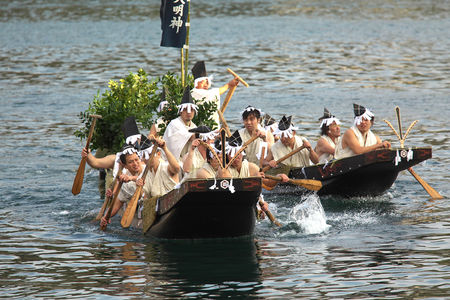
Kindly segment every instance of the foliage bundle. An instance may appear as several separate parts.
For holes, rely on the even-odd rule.
[[[124,121],[128,116],[134,116],[138,124],[143,129],[142,134],[146,135],[153,124],[160,117],[163,121],[160,134],[163,135],[166,125],[173,119],[178,117],[177,105],[181,103],[184,88],[179,77],[170,72],[162,76],[150,79],[144,69],[140,69],[135,74],[131,72],[128,76],[118,81],[110,80],[106,91],[101,95],[97,93],[87,110],[80,112],[79,117],[85,126],[73,134],[81,139],[87,137],[92,120],[88,115],[95,114],[103,116],[97,122],[91,142],[91,149],[106,149],[111,153],[119,152],[125,140],[121,128]],[[211,117],[217,109],[216,103],[207,102],[197,103],[199,109],[193,121],[197,125],[203,124],[213,128],[218,127]],[[165,99],[168,103],[161,112],[155,111],[160,103],[163,89],[167,90]],[[193,86],[193,76],[188,76],[187,84],[191,89]]]

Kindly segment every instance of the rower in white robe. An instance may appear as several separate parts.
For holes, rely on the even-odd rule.
[[[215,103],[218,109],[220,109],[220,96],[226,91],[230,88],[235,86],[240,82],[236,79],[232,79],[226,84],[219,88],[211,88],[212,82],[212,76],[208,77],[204,61],[198,61],[191,70],[194,77],[194,87],[191,91],[192,97],[199,103],[208,102]],[[211,118],[219,125],[219,120],[220,121],[218,113],[216,111]]]
[[[198,109],[197,105],[194,104],[189,88],[186,86],[181,103],[178,107],[177,105],[179,117],[171,121],[166,128],[163,139],[167,144],[169,150],[177,160],[181,161],[182,157],[187,153],[192,142],[195,137],[193,133],[189,132],[189,130],[197,127],[192,121]]]
[[[317,142],[315,149],[314,149],[319,157],[319,163],[326,163],[334,158],[335,151],[336,147],[340,140],[340,126],[341,122],[335,116],[331,114],[327,108],[324,108],[324,115],[318,120],[321,121],[320,128],[321,132],[321,136]]]
[[[341,140],[337,145],[334,158],[339,159],[376,150],[382,148],[390,148],[391,144],[387,141],[383,141],[371,131],[374,121],[374,114],[369,109],[357,104],[353,104],[355,117],[354,120],[354,125],[345,132]]]
[[[265,166],[270,165],[273,169],[278,167],[276,161],[303,145],[305,148],[286,159],[279,164],[291,168],[299,168],[312,165],[318,163],[318,156],[307,139],[303,137],[296,135],[297,128],[291,122],[292,116],[287,117],[283,116],[281,120],[279,121],[277,130],[275,131],[275,135],[279,136],[279,140],[269,149],[269,153],[262,163]]]

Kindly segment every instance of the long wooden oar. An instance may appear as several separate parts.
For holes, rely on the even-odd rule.
[[[95,219],[98,220],[100,220],[103,215],[105,210],[110,206],[113,198],[114,198],[114,194],[110,195],[112,196],[107,196],[100,210]],[[109,188],[111,188],[114,192],[119,176],[122,174],[123,170],[123,166],[121,163],[119,166],[119,169],[114,179]]]
[[[114,186],[113,195],[111,202],[108,208],[107,212],[105,216],[106,222],[103,226],[101,224],[100,229],[103,231],[105,231],[107,226],[108,221],[111,217],[112,211],[114,207],[121,189],[123,182],[119,180],[116,186]]]
[[[306,189],[316,191],[320,190],[322,187],[322,182],[318,180],[308,179],[289,179],[289,183],[306,188]],[[265,174],[265,178],[266,178],[278,181],[282,181],[281,177]]]
[[[84,177],[85,167],[87,159],[87,157],[83,157],[80,162],[73,184],[72,189],[72,194],[75,195],[79,194],[81,190],[83,182]],[[87,139],[85,148],[89,150],[89,145],[94,132],[94,129],[96,124],[96,120],[103,118],[99,115],[93,115],[95,114],[89,116],[93,118],[89,133]]]
[[[441,195],[434,189],[424,180],[410,167],[408,170],[413,176],[422,186],[425,190],[431,197],[433,199],[443,199],[443,196]],[[404,139],[402,133],[401,121],[400,114],[400,109],[397,105],[395,108],[398,123],[399,127],[399,133],[401,144],[402,149],[403,147]],[[412,127],[417,122],[415,122],[411,124],[411,125],[408,129],[406,134],[405,137],[409,132]]]
[[[286,155],[282,157],[276,161],[276,164],[278,164],[292,156],[305,148],[305,146],[303,145],[295,149]],[[271,167],[272,166],[268,165],[261,170],[263,172],[264,172],[268,171]]]
[[[225,119],[223,113],[219,110],[217,110],[218,115],[221,122],[223,126],[223,127],[226,131],[227,136],[230,137],[231,137],[232,134],[230,130],[226,120]]]
[[[410,167],[408,170],[414,177],[422,186],[427,192],[431,197],[433,199],[443,199],[443,196],[441,195],[434,189],[424,180]]]
[[[232,97],[237,86],[234,86],[230,88],[222,105],[220,109],[221,112],[224,113],[227,106]],[[231,69],[227,68],[227,71],[231,74],[239,81],[247,87],[249,87],[248,83],[246,82],[239,76],[234,72]]]
[[[121,224],[123,228],[128,228],[131,224],[133,220],[136,210],[138,202],[138,201],[141,197],[143,192],[143,186],[136,186],[136,189],[134,194],[128,203],[125,211],[123,215],[121,220]],[[142,177],[143,180],[145,180],[148,173],[150,169],[150,165],[153,158],[156,153],[158,146],[155,142],[153,146],[154,147],[146,164]]]
[[[280,227],[281,227],[281,225],[278,221],[270,211],[268,208],[267,211],[264,211],[265,213],[268,217],[271,222],[276,225]],[[260,198],[259,201],[259,202],[261,209],[263,205],[263,202]]]

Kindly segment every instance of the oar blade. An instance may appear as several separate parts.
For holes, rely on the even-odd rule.
[[[80,164],[77,171],[76,176],[75,176],[72,188],[72,194],[75,195],[79,194],[81,190],[83,182],[85,170],[86,160],[87,159],[83,157],[80,162]]]
[[[308,179],[291,179],[290,182],[294,184],[305,188],[309,190],[316,191],[320,190],[322,187],[322,182],[318,180]]]
[[[135,192],[135,193],[129,202],[128,201],[127,207],[123,215],[121,220],[121,224],[123,228],[128,228],[131,224],[133,220],[136,210],[138,201],[141,195],[142,190],[142,186],[138,186]]]
[[[408,168],[408,170],[414,177],[422,186],[430,196],[433,200],[442,199],[445,198],[441,195],[424,180],[411,168]]]

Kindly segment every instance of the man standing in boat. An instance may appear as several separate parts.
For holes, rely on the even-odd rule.
[[[369,109],[357,104],[353,104],[355,117],[354,120],[354,125],[345,132],[341,140],[337,145],[334,158],[339,159],[368,152],[382,148],[390,148],[391,144],[387,141],[383,141],[371,131],[374,121],[374,114]]]
[[[260,162],[261,155],[266,156],[262,153],[268,151],[274,142],[274,138],[270,130],[265,130],[261,125],[261,111],[253,106],[247,106],[242,113],[242,119],[244,124],[244,128],[239,130],[240,137],[244,143],[251,139],[254,135],[260,137],[249,144],[246,150],[246,156],[248,161],[254,163],[259,166]]]
[[[194,87],[191,91],[192,97],[200,103],[205,102],[209,102],[216,103],[218,110],[220,107],[220,95],[221,95],[230,88],[238,85],[239,81],[235,78],[231,80],[226,84],[219,88],[211,88],[212,82],[212,76],[208,77],[204,61],[198,61],[191,70],[194,77]],[[212,117],[218,126],[220,121],[217,111]]]
[[[334,158],[336,146],[340,140],[340,121],[333,115],[329,112],[327,108],[324,108],[324,115],[318,120],[321,121],[320,129],[321,131],[321,136],[317,142],[315,149],[315,151],[319,157],[319,163],[326,163]]]
[[[287,117],[283,116],[279,122],[278,127],[275,132],[275,135],[279,136],[279,140],[270,148],[267,156],[263,162],[263,167],[268,165],[272,168],[278,168],[276,161],[289,154],[294,150],[300,147],[304,147],[304,148],[283,161],[282,165],[292,168],[299,168],[312,165],[318,163],[319,159],[317,154],[312,148],[310,143],[306,138],[296,135],[298,128],[293,126],[291,122],[292,116]]]
[[[195,138],[195,134],[188,131],[197,127],[192,121],[198,108],[193,102],[190,90],[187,86],[184,91],[183,97],[180,105],[177,105],[179,117],[173,120],[168,124],[164,134],[163,139],[167,144],[168,149],[178,161],[181,161],[182,157],[187,153],[192,142]]]

